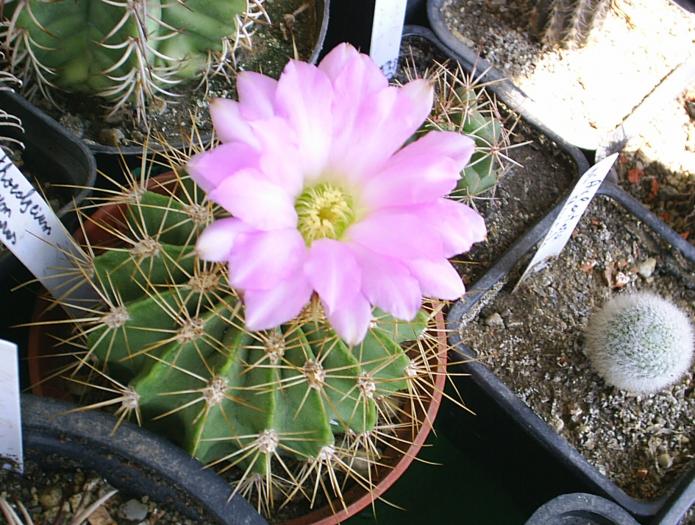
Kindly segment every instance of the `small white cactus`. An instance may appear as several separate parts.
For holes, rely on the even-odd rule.
[[[631,294],[618,295],[607,302],[602,309],[594,313],[586,330],[586,353],[597,373],[609,384],[621,389],[636,393],[654,393],[678,381],[689,370],[693,356],[693,329],[687,315],[670,302],[652,293],[640,292]]]

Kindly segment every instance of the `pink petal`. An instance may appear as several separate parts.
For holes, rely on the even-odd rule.
[[[296,317],[309,301],[312,293],[312,288],[300,271],[296,274],[289,276],[275,286],[267,290],[248,290],[244,293],[245,315],[245,325],[250,330],[262,330],[276,327]]]
[[[246,119],[253,120],[272,117],[275,113],[273,104],[277,85],[277,80],[262,74],[250,71],[243,71],[237,74],[237,88],[239,99],[239,108],[242,116]]]
[[[447,157],[438,157],[430,155],[412,155],[405,152],[407,148],[393,156],[385,168],[372,178],[367,181],[363,191],[362,198],[365,205],[372,209],[417,203],[428,202],[448,194],[456,185],[460,177],[460,173],[453,160]]]
[[[285,117],[296,131],[299,148],[302,152],[303,169],[306,177],[316,177],[324,169],[331,142],[332,118],[331,106],[333,99],[333,92],[331,84],[326,74],[315,66],[302,62],[291,60],[284,69],[278,82],[276,93],[275,105],[278,115]]]
[[[349,44],[339,44],[322,61],[318,68],[325,72],[333,84],[334,93],[333,108],[333,132],[336,136],[351,135],[355,119],[365,99],[388,86],[388,80],[368,55],[362,54]]]
[[[436,203],[429,207],[426,213],[427,221],[435,227],[443,243],[443,255],[447,258],[468,251],[474,243],[486,240],[486,229],[483,218],[474,210],[467,205],[447,199],[439,199]]]
[[[217,220],[205,228],[196,243],[196,252],[201,259],[213,262],[225,262],[239,234],[244,233],[249,231],[249,226],[238,219],[230,217]]]
[[[461,171],[468,163],[475,149],[475,142],[469,137],[459,133],[444,131],[431,131],[414,142],[408,145],[396,154],[398,157],[405,156],[413,158],[423,155],[437,157],[442,156],[450,158],[454,161],[456,170]]]
[[[447,300],[455,300],[459,298],[464,294],[465,290],[462,280],[452,265],[445,259],[430,260],[428,259],[419,259],[406,262],[407,266],[412,274],[418,281],[423,295],[429,297],[437,298]]]
[[[408,212],[407,206],[404,210],[393,211],[387,210],[376,212],[359,222],[351,226],[346,233],[346,238],[360,245],[383,255],[387,255],[402,259],[412,259],[428,257],[440,257],[442,253],[442,243],[437,233],[429,224],[416,214]]]
[[[284,278],[293,273],[303,264],[307,256],[307,249],[303,239],[296,229],[266,231],[255,231],[239,235],[228,258],[230,283],[234,287],[242,289],[266,290],[276,285]]]
[[[215,189],[224,179],[233,175],[238,171],[251,167],[256,167],[259,162],[259,155],[255,150],[246,144],[238,142],[233,142],[226,144],[222,144],[209,151],[203,152],[193,156],[188,162],[187,171],[191,177],[204,191],[208,193]]]
[[[339,307],[327,315],[328,319],[338,335],[349,345],[355,345],[361,342],[364,338],[369,328],[372,317],[372,310],[370,304],[362,293],[358,293],[353,296],[351,300],[340,304]]]
[[[345,124],[342,131],[337,128],[330,164],[333,169],[341,170],[354,181],[359,183],[374,170],[380,168],[416,131],[430,112],[433,99],[433,89],[430,82],[421,79],[412,81],[400,88],[389,86],[365,97],[351,125]]]
[[[292,228],[296,226],[297,218],[292,198],[280,187],[264,179],[262,175],[257,170],[250,169],[237,172],[234,176],[226,179],[213,191],[208,194],[208,198],[223,207],[232,214],[255,228],[265,230]]]
[[[257,149],[258,149],[258,144],[247,122],[241,115],[238,102],[232,100],[220,98],[213,98],[209,104],[209,110],[214,129],[219,139],[222,143],[237,141],[245,143]]]
[[[296,135],[285,119],[275,117],[266,119],[252,122],[250,125],[259,142],[261,152],[259,162],[260,168],[268,180],[280,186],[293,197],[299,196],[303,187],[303,179],[301,154],[296,145]]]
[[[371,303],[399,319],[406,320],[412,320],[416,315],[421,305],[421,291],[417,281],[411,274],[405,265],[395,258],[382,255],[372,251],[353,246],[354,252],[362,272],[362,292]]]
[[[361,280],[360,270],[350,249],[341,242],[330,239],[321,239],[314,242],[311,246],[308,259],[305,264],[304,271],[313,288],[322,300],[328,314],[332,313],[343,304],[350,303],[360,288]]]

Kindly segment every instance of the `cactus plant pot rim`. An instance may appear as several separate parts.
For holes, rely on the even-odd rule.
[[[588,487],[600,494],[611,498],[635,516],[653,516],[668,506],[667,500],[680,491],[677,487],[685,483],[684,479],[692,477],[693,467],[679,476],[680,480],[668,487],[663,495],[651,500],[642,500],[629,496],[612,481],[602,474],[585,459],[583,455],[544,421],[530,408],[500,379],[488,367],[478,362],[469,362],[462,366],[474,382],[519,426]],[[469,295],[455,304],[448,314],[447,324],[451,343],[457,354],[468,359],[476,357],[471,349],[462,343],[458,328],[463,316],[474,308],[495,285],[516,266],[517,262],[532,248],[545,230],[537,226],[523,238],[469,290]],[[652,213],[612,183],[605,183],[598,193],[610,198],[642,222],[673,247],[681,251],[691,262],[695,261],[695,248],[679,236]]]
[[[393,483],[402,475],[418,454],[430,433],[441,402],[446,381],[447,351],[444,316],[440,310],[435,317],[439,350],[436,357],[436,376],[434,387],[423,414],[420,428],[408,448],[393,463],[393,467],[386,469],[385,475],[368,492],[357,485],[344,494],[345,506],[336,513],[328,505],[314,510],[310,510],[304,515],[284,521],[282,525],[337,525],[369,506],[390,488]],[[47,368],[45,356],[50,354],[44,351],[50,347],[49,325],[35,325],[30,329],[28,355],[31,390],[35,395],[64,398],[66,393],[62,387],[53,385],[50,380],[51,375]],[[105,240],[108,234],[96,226],[97,222],[113,220],[117,222],[124,214],[124,204],[114,204],[99,208],[84,224],[84,228],[75,232],[74,237],[79,242],[83,242],[86,234],[91,240]],[[175,181],[173,173],[169,172],[150,179],[148,186],[149,190],[157,191],[157,187],[164,189],[167,185]],[[33,320],[45,319],[46,309],[46,298],[37,301]],[[52,315],[61,315],[54,309]]]

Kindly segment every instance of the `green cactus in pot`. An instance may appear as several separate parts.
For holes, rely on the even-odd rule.
[[[461,178],[457,186],[456,193],[458,197],[475,197],[493,189],[507,170],[507,165],[512,162],[506,154],[510,147],[510,131],[503,125],[503,118],[496,101],[475,78],[475,73],[468,75],[460,66],[454,71],[442,66],[436,69],[432,75],[436,88],[437,98],[433,112],[423,131],[434,129],[459,132],[469,136],[475,141],[476,148],[470,162],[461,172]]]
[[[249,37],[250,24],[264,13],[261,0],[191,0],[167,2],[158,0],[113,1],[103,0],[61,0],[49,2],[41,0],[17,0],[4,2],[3,41],[10,68],[29,85],[51,101],[55,90],[99,96],[109,101],[113,113],[129,101],[134,104],[140,120],[144,120],[148,104],[172,96],[170,88],[179,82],[195,78],[203,80],[220,68]]]
[[[285,503],[304,497],[314,506],[319,488],[336,511],[340,508],[344,487],[349,483],[369,489],[391,451],[402,453],[405,442],[414,438],[422,423],[421,405],[432,393],[438,372],[441,341],[433,334],[435,311],[433,306],[424,307],[413,321],[402,322],[375,308],[371,327],[361,344],[347,346],[330,326],[318,301],[313,300],[297,318],[273,330],[251,331],[245,327],[243,303],[237,291],[230,287],[223,265],[201,261],[194,250],[199,234],[219,212],[178,168],[168,180],[143,185],[137,180],[108,199],[109,205],[94,215],[92,207],[83,211],[89,253],[95,254],[83,270],[105,304],[77,322],[77,331],[70,339],[80,347],[69,373],[74,381],[111,394],[94,402],[94,406],[111,406],[119,420],[130,418],[176,442],[200,461],[225,473],[233,468],[236,491],[255,501],[260,511],[269,516]]]

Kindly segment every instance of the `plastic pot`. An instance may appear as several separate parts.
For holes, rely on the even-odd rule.
[[[660,497],[649,501],[637,499],[628,495],[619,487],[589,463],[575,448],[529,408],[522,400],[489,369],[481,363],[475,361],[475,353],[462,342],[458,331],[462,318],[480,306],[485,294],[499,283],[533,247],[550,225],[551,214],[519,240],[478,282],[469,289],[467,295],[450,310],[447,321],[450,341],[459,361],[465,360],[457,371],[469,374],[472,382],[488,403],[484,406],[491,409],[489,415],[483,409],[479,410],[480,418],[489,418],[491,413],[498,418],[487,430],[494,428],[505,440],[509,433],[522,434],[535,443],[537,448],[543,451],[545,458],[533,466],[541,470],[551,465],[567,473],[567,484],[555,492],[589,491],[611,499],[637,517],[651,517],[668,513],[670,508],[685,499],[695,491],[693,484],[694,468]],[[634,199],[612,183],[606,182],[598,192],[602,195],[608,196],[646,225],[659,237],[681,252],[686,259],[695,263],[695,248]],[[465,386],[464,382],[455,379],[457,385]],[[495,435],[489,435],[491,441],[495,442]]]
[[[143,148],[140,146],[124,146],[120,147],[107,145],[96,143],[90,143],[89,147],[94,154],[98,156],[100,168],[104,169],[101,164],[105,164],[107,168],[113,168],[114,173],[119,167],[119,160],[123,157],[129,165],[137,166],[139,162],[138,158],[143,154]],[[328,27],[330,7],[331,0],[313,0],[310,4],[313,9],[314,19],[318,22],[315,28],[316,40],[308,61],[313,64],[317,63],[319,59],[325,51],[324,44]],[[184,143],[173,141],[172,147],[178,149],[183,149]],[[162,148],[154,146],[149,146],[149,151],[157,151]],[[203,142],[209,141],[210,135],[202,135]]]
[[[26,458],[46,469],[79,468],[97,473],[122,492],[139,497],[148,496],[160,504],[172,508],[196,521],[205,520],[227,525],[267,525],[266,521],[240,496],[230,497],[230,487],[221,478],[178,448],[145,430],[126,422],[114,431],[116,420],[110,415],[95,411],[65,413],[75,409],[75,405],[25,394],[22,399],[23,438]]]
[[[374,486],[369,492],[358,486],[348,490],[343,494],[346,507],[335,513],[329,505],[313,510],[298,518],[288,520],[282,525],[337,525],[371,505],[377,499],[401,476],[418,454],[429,434],[438,411],[446,381],[447,347],[443,316],[440,312],[436,317],[438,339],[441,350],[429,365],[437,369],[434,388],[428,402],[415,408],[422,423],[415,437],[411,437],[409,428],[404,428],[399,436],[403,441],[412,439],[412,443],[402,455],[393,454],[380,463],[381,468],[373,480]],[[57,366],[54,347],[56,325],[38,324],[30,329],[28,358],[30,383],[34,394],[65,399],[71,398],[65,384],[52,374]],[[82,229],[74,233],[77,242],[84,242],[84,234],[96,245],[104,246],[114,242],[114,238],[95,223],[123,224],[125,209],[123,205],[114,204],[100,207],[93,216],[96,221],[85,221]],[[63,313],[57,308],[46,311],[46,303],[42,300],[36,304],[34,322],[58,320]],[[156,192],[160,188],[167,188],[170,192],[175,181],[170,174],[164,174],[150,180],[149,189]],[[149,464],[154,470],[158,464],[164,465],[172,462],[163,456]],[[215,508],[215,513],[221,515],[225,512],[223,507]],[[176,449],[179,454],[186,454],[180,449],[168,444],[170,449]],[[225,482],[218,477],[221,484]]]
[[[551,500],[538,509],[524,525],[640,525],[631,515],[618,505],[606,499],[592,494],[578,493],[560,495]]]
[[[18,95],[10,92],[0,92],[0,108],[21,119],[24,131],[12,128],[5,128],[8,135],[23,142],[25,149],[22,156],[25,168],[38,180],[49,182],[54,185],[72,186],[61,188],[66,204],[56,212],[66,227],[73,228],[75,221],[71,209],[88,197],[95,183],[96,173],[96,165],[91,153],[82,142],[66,132],[62,126]],[[5,308],[0,323],[0,337],[14,341],[21,347],[25,346],[26,330],[10,329],[16,324],[26,322],[30,315],[37,291],[35,287],[29,286],[11,295],[12,308]],[[13,288],[30,281],[33,277],[8,250],[0,254],[0,298],[7,300]]]

